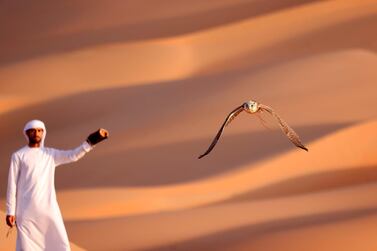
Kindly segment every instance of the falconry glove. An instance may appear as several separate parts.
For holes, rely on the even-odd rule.
[[[88,136],[87,141],[92,146],[106,139],[107,139],[109,134],[107,130],[100,128],[102,129],[99,129],[95,132],[94,132]]]

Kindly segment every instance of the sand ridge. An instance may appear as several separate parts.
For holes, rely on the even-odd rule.
[[[21,131],[24,123],[31,118],[40,118],[46,122],[49,133],[47,145],[67,150],[82,142],[89,133],[101,127],[110,129],[111,137],[78,163],[56,169],[57,194],[72,245],[90,250],[358,250],[375,250],[376,199],[376,122],[377,38],[375,34],[377,6],[375,1],[300,1],[294,0],[272,1],[229,0],[213,1],[121,1],[89,3],[85,0],[56,3],[42,0],[23,6],[15,2],[0,2],[0,28],[6,36],[0,43],[0,133],[3,143],[0,147],[0,209],[4,210],[5,191],[10,154],[25,143]],[[199,161],[196,157],[205,150],[228,112],[249,98],[272,106],[298,133],[310,152],[295,149],[268,117],[272,130],[265,130],[255,118],[242,113],[225,132],[212,154]],[[0,238],[0,250],[14,250],[15,235],[4,241]],[[6,230],[4,223],[0,228],[0,234]]]

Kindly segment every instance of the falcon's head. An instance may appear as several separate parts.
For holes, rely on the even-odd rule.
[[[254,113],[258,111],[259,107],[258,108],[258,103],[255,101],[252,100],[248,101],[243,104],[243,108],[248,112],[250,113]]]

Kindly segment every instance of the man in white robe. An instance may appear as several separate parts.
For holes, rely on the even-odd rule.
[[[44,123],[38,120],[33,120],[25,124],[24,133],[29,143],[25,146],[12,154],[9,172],[6,206],[7,213],[6,222],[10,227],[17,226],[17,236],[16,251],[37,251],[41,250],[54,251],[65,251],[70,250],[70,246],[60,210],[57,202],[54,181],[55,167],[72,162],[77,161],[93,148],[94,145],[107,137],[107,131],[101,130],[106,133],[104,137],[99,136],[99,131],[90,135],[87,140],[78,147],[72,150],[65,151],[44,147],[44,141],[47,133]]]

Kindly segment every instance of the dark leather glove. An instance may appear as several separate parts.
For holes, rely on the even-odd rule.
[[[107,130],[100,128],[102,129],[99,129],[95,132],[89,135],[87,139],[87,141],[90,145],[94,145],[108,138],[109,134]]]

